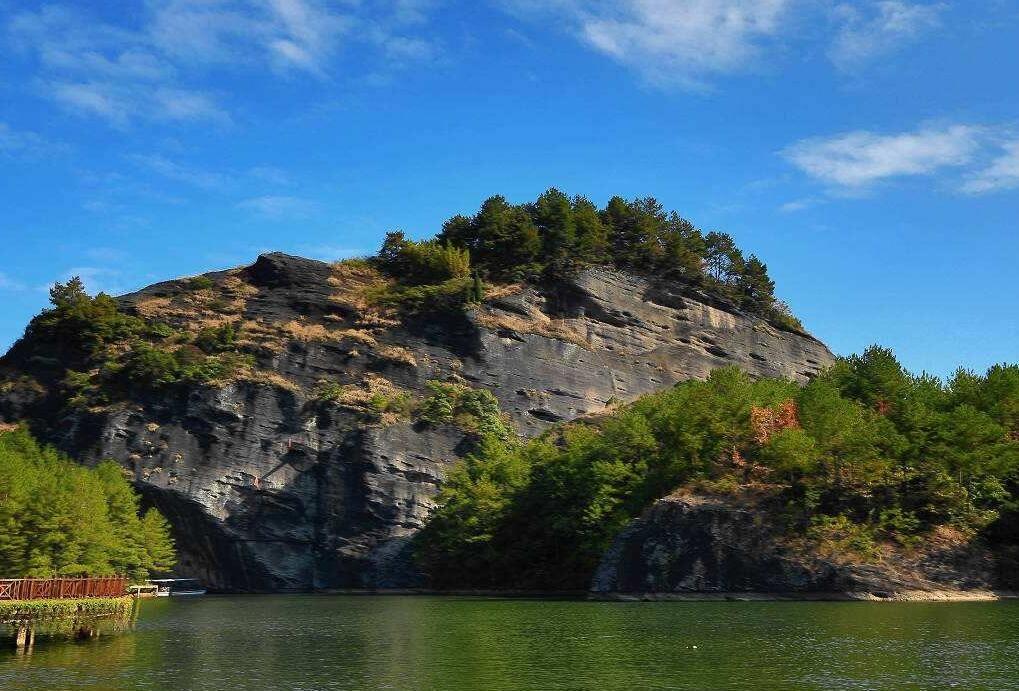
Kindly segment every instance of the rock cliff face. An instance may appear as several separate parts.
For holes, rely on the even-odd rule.
[[[428,515],[445,470],[470,444],[457,427],[423,425],[406,419],[370,420],[354,407],[323,401],[313,393],[322,380],[356,387],[378,379],[420,398],[427,381],[455,376],[493,393],[519,433],[531,437],[557,421],[574,419],[732,363],[757,375],[808,379],[833,358],[824,345],[810,337],[782,330],[683,285],[658,283],[609,270],[591,269],[563,284],[502,290],[468,313],[370,320],[356,300],[343,298],[346,278],[329,264],[271,253],[245,269],[208,275],[236,292],[235,316],[254,333],[287,326],[277,347],[256,347],[259,368],[272,376],[198,387],[92,411],[62,407],[49,395],[12,389],[0,394],[0,418],[29,420],[37,433],[88,462],[112,457],[131,470],[146,498],[161,509],[174,525],[182,572],[201,578],[214,588],[231,591],[413,586],[417,581],[405,547]],[[171,311],[186,282],[171,280],[118,299],[124,309],[149,318],[187,319]],[[625,572],[616,579],[643,579]]]
[[[826,594],[865,599],[899,597],[916,599],[992,589],[994,581],[994,557],[977,543],[964,543],[934,538],[921,553],[886,555],[879,565],[824,559],[782,534],[762,507],[737,499],[687,495],[663,498],[621,532],[604,556],[592,582],[591,591],[602,596],[622,593],[661,597],[711,593]]]

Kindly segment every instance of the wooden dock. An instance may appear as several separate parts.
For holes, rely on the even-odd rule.
[[[87,578],[19,579],[0,579],[0,600],[24,600],[99,597],[119,597],[127,594],[128,579],[119,575],[111,577]]]

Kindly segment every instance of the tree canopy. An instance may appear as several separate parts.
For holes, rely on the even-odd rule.
[[[861,355],[843,359],[802,388],[789,380],[754,379],[734,368],[717,369],[706,381],[689,381],[645,397],[598,422],[566,425],[530,442],[489,438],[451,472],[420,542],[421,559],[438,586],[585,589],[600,556],[620,529],[653,501],[683,487],[733,494],[752,488],[769,496],[790,534],[806,535],[818,541],[838,539],[840,549],[866,554],[882,541],[912,546],[939,527],[948,527],[965,536],[983,532],[1012,544],[1019,497],[1019,365],[996,365],[983,376],[960,370],[949,382],[906,372],[889,350],[874,346]]]
[[[668,212],[652,197],[629,200],[614,196],[602,210],[583,196],[571,197],[552,187],[530,203],[515,205],[498,195],[488,198],[474,216],[457,215],[447,220],[434,240],[419,242],[407,240],[401,231],[389,234],[378,256],[380,266],[394,276],[413,284],[441,283],[457,276],[445,266],[441,254],[458,248],[469,253],[468,263],[487,279],[495,281],[533,280],[545,275],[561,275],[588,265],[610,265],[634,272],[680,280],[729,299],[741,307],[788,328],[802,329],[785,305],[776,299],[767,266],[754,255],[745,256],[730,235],[717,232],[704,233],[675,212]]]
[[[112,461],[105,461],[90,469],[76,463],[51,447],[40,445],[24,428],[0,433],[0,577],[100,576],[122,574],[143,580],[149,572],[169,569],[175,561],[173,545],[166,520],[153,508],[141,513],[139,497],[125,477],[123,469]]]

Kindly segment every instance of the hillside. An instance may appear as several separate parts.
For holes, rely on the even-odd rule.
[[[447,469],[485,433],[504,428],[530,438],[557,422],[595,414],[727,364],[760,375],[805,381],[833,360],[827,349],[812,337],[776,326],[721,295],[685,281],[596,266],[522,282],[487,280],[481,301],[449,304],[430,295],[419,301],[390,299],[402,286],[369,262],[357,260],[331,264],[271,253],[247,267],[161,283],[120,298],[87,298],[74,286],[58,286],[54,309],[41,315],[3,360],[0,413],[5,421],[27,421],[36,435],[90,464],[109,457],[131,470],[145,498],[165,515],[175,530],[180,570],[226,590],[264,590],[419,584],[408,558],[407,541],[423,524]]]

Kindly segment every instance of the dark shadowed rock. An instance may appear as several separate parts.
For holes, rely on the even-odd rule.
[[[591,591],[599,595],[628,594],[662,596],[698,593],[842,594],[866,598],[887,598],[908,594],[915,599],[919,594],[989,590],[993,583],[993,558],[979,543],[934,545],[914,554],[889,554],[876,564],[857,563],[859,558],[836,561],[815,556],[806,545],[779,530],[775,516],[757,503],[736,499],[690,495],[662,498],[618,535],[592,578]]]

